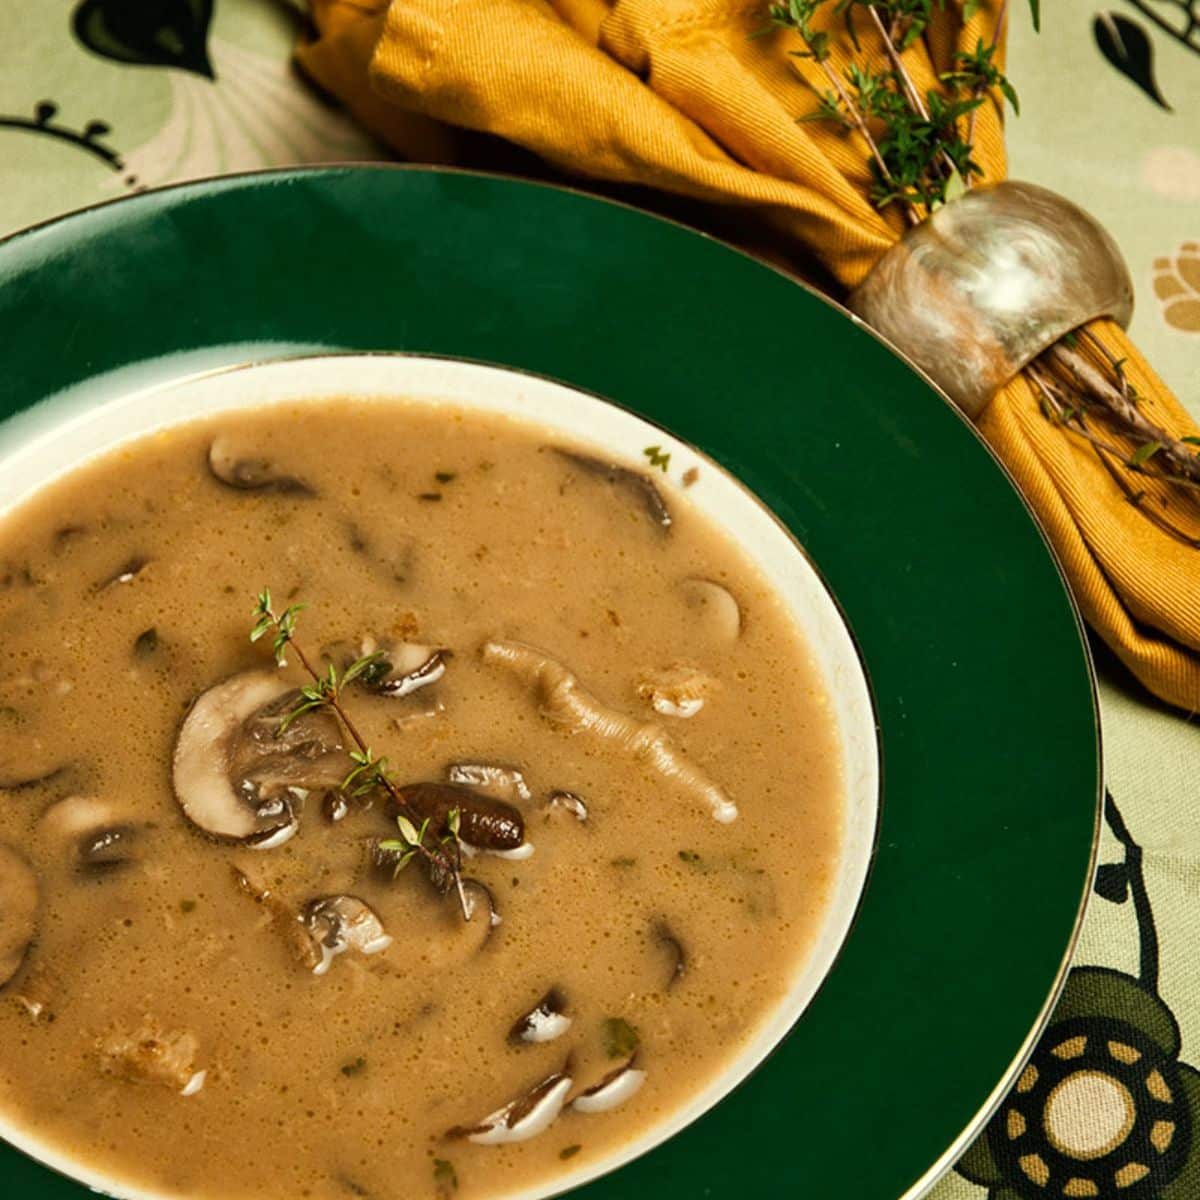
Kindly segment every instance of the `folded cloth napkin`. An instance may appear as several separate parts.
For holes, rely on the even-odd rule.
[[[753,247],[788,265],[819,263],[833,291],[853,289],[904,230],[901,214],[872,207],[867,153],[860,140],[823,121],[797,121],[814,110],[828,83],[815,63],[786,53],[800,47],[790,31],[767,32],[764,0],[430,0],[311,0],[315,36],[297,51],[301,67],[404,158],[477,166],[481,133],[520,148],[570,176],[640,185],[735,214]],[[976,424],[1038,513],[1089,624],[1152,692],[1189,711],[1200,709],[1200,550],[1146,516],[1167,514],[1194,539],[1200,539],[1200,497],[1144,476],[1130,477],[1136,488],[1121,488],[1092,445],[1046,419],[1031,383],[1021,375],[991,402]],[[967,19],[958,5],[948,5],[902,57],[919,90],[935,89],[957,52],[991,40],[1002,5],[989,0]],[[1116,324],[1100,319],[1088,331],[1122,366],[1144,415],[1176,437],[1198,434],[1187,414]],[[986,181],[1005,176],[1002,110],[995,97],[978,110],[973,144]],[[828,26],[835,72],[866,56],[883,69],[883,43],[863,26],[855,52],[839,19]]]

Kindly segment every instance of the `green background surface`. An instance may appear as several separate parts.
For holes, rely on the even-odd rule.
[[[799,1195],[891,1200],[918,1178],[973,1118],[1028,1037],[1059,971],[1087,879],[1098,782],[1092,695],[1078,627],[1060,578],[1022,502],[968,425],[868,334],[787,278],[721,245],[631,210],[556,190],[462,175],[382,168],[220,181],[196,191],[152,194],[21,235],[0,250],[0,327],[5,330],[0,396],[8,414],[92,375],[165,354],[255,340],[435,352],[530,368],[614,398],[689,438],[747,481],[793,529],[829,580],[859,638],[879,707],[885,783],[880,847],[860,918],[831,979],[779,1053],[737,1094],[690,1130],[588,1193],[726,1197],[783,1186]],[[0,1178],[44,1200],[83,1195],[71,1185],[32,1174],[16,1154],[3,1155]],[[801,330],[819,350],[799,369],[790,339],[761,339],[765,327]]]

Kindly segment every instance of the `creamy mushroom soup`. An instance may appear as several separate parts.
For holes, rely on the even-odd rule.
[[[545,1187],[631,1142],[708,1088],[779,1005],[814,943],[838,869],[844,791],[832,710],[792,615],[739,547],[697,511],[654,450],[631,465],[511,418],[418,403],[323,401],[220,415],[135,440],[34,494],[0,525],[0,1113],[11,1128],[122,1188],[206,1198],[483,1197]]]

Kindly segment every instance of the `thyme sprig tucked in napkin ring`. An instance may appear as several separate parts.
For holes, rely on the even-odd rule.
[[[1006,175],[1003,131],[1005,10],[1002,2],[894,0],[882,4],[711,0],[558,0],[539,5],[501,0],[466,6],[447,0],[410,0],[368,13],[326,0],[313,0],[316,37],[297,51],[301,65],[400,152],[419,157],[433,127],[444,130],[447,145],[468,146],[457,130],[483,131],[533,152],[560,172],[657,188],[756,218],[755,247],[769,241],[776,260],[819,263],[847,294],[860,285],[883,255],[934,206]],[[1146,686],[1175,705],[1200,709],[1200,506],[1196,491],[1195,425],[1116,323],[1104,316],[1063,337],[995,395],[976,423],[1035,509],[1062,562],[1086,619]]]

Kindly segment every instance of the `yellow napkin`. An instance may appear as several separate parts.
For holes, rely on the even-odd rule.
[[[492,135],[573,176],[643,185],[734,213],[758,250],[767,244],[774,259],[801,267],[815,260],[841,290],[852,289],[903,230],[899,212],[881,214],[868,203],[870,176],[863,144],[825,122],[797,123],[829,85],[813,62],[788,56],[798,45],[790,32],[751,37],[764,28],[765,3],[723,0],[399,0],[390,6],[354,0],[312,0],[316,37],[297,50],[302,67],[404,158],[479,166],[477,134]],[[1156,527],[1133,507],[1090,445],[1047,421],[1029,383],[1021,376],[994,400],[977,423],[1040,517],[1087,620],[1139,679],[1157,695],[1188,710],[1200,709],[1200,551]],[[956,53],[992,36],[997,11],[992,0],[964,23],[958,5],[939,11],[928,36],[904,53],[905,64],[921,91],[934,87]],[[1197,434],[1185,412],[1118,327],[1100,320],[1090,330],[1120,360],[1148,418],[1177,435]],[[1129,477],[1144,494],[1140,502],[1200,537],[1200,500],[1144,478]],[[980,107],[975,132],[976,158],[993,181],[1005,175],[1002,114],[997,102]],[[866,52],[882,65],[882,43],[859,21],[860,51],[853,51],[839,19],[829,25],[835,71]]]

